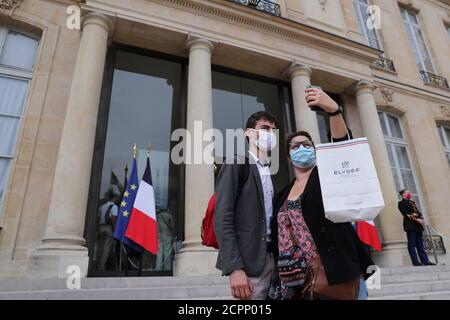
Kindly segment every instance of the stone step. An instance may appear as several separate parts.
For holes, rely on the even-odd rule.
[[[404,295],[383,296],[377,297],[369,297],[369,300],[450,300],[450,291],[439,291],[437,292],[433,292],[418,294],[417,293]]]
[[[416,282],[402,283],[382,285],[380,290],[369,290],[370,297],[402,295],[409,294],[419,294],[432,292],[445,291],[450,291],[450,280],[444,280],[442,281],[430,281]]]
[[[0,300],[7,299],[135,299],[210,299],[216,300],[231,299],[228,277],[215,276],[169,277],[144,277],[110,278],[85,278],[81,280],[81,290],[67,290],[66,279],[8,279],[0,280]],[[434,297],[444,299],[450,291],[450,266],[442,265],[438,266],[382,268],[381,273],[381,290],[370,290],[370,299],[376,300],[383,299],[426,299]]]
[[[418,273],[419,272],[414,273],[398,274],[389,274],[381,275],[381,285],[390,284],[403,283],[412,282],[433,281],[446,280],[450,280],[450,271],[446,272],[438,272],[434,273],[430,272]]]
[[[450,272],[450,266],[446,265],[439,265],[435,266],[421,266],[417,267],[413,266],[400,267],[384,268],[381,269],[381,274],[384,275],[411,274],[409,273],[425,273],[446,272]]]
[[[182,287],[199,286],[222,285],[228,285],[228,278],[219,276],[194,276],[190,277],[130,277],[124,278],[85,278],[81,279],[81,289],[103,289],[126,288]],[[61,290],[67,289],[66,279],[6,279],[0,281],[0,292],[23,291]]]
[[[0,300],[92,300],[158,300],[162,299],[166,300],[189,299],[226,299],[230,298],[230,290],[228,286],[222,285],[209,285],[205,286],[173,287],[137,288],[90,289],[72,290],[50,290],[28,291],[18,291],[0,292]]]

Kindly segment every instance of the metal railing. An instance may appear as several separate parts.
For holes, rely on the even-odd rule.
[[[439,76],[429,72],[421,70],[420,72],[423,82],[430,85],[444,89],[450,90],[449,84],[446,78],[441,76]]]
[[[424,248],[427,253],[433,253],[433,244],[435,250],[437,254],[446,254],[446,250],[442,236],[438,235],[432,235],[424,234],[423,239],[424,244]]]
[[[379,57],[378,59],[374,61],[372,65],[377,68],[393,72],[396,72],[395,66],[393,61],[384,57]]]
[[[257,10],[265,12],[273,15],[280,16],[281,16],[281,14],[280,5],[269,0],[227,0],[229,1],[243,5],[253,8]]]

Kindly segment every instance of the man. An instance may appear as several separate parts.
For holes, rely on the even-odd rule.
[[[104,271],[106,267],[106,264],[114,244],[113,234],[117,219],[118,213],[118,206],[114,203],[117,201],[118,197],[112,189],[107,192],[107,202],[100,206],[98,213],[98,223],[97,227],[98,229],[97,233],[98,241],[98,271]]]
[[[248,118],[245,134],[249,143],[249,156],[244,164],[233,164],[224,163],[217,179],[216,190],[215,225],[215,232],[219,245],[219,254],[216,267],[229,277],[232,296],[238,299],[246,299],[259,300],[266,299],[274,266],[271,244],[271,234],[272,204],[274,193],[273,183],[269,168],[268,153],[276,146],[276,137],[273,132],[276,127],[276,121],[273,115],[266,112],[257,112]]]
[[[174,250],[175,224],[172,215],[169,211],[169,209],[163,210],[157,206],[156,211],[158,230],[158,252],[156,260],[155,270],[164,271],[170,271],[172,268],[172,261]]]
[[[404,218],[403,224],[404,230],[407,234],[409,255],[410,255],[413,266],[430,265],[436,265],[430,262],[423,246],[423,231],[424,222],[422,214],[419,211],[415,202],[411,200],[412,195],[408,189],[403,189],[398,192],[403,199],[398,204],[399,209]],[[417,256],[416,248],[420,259],[420,263]]]

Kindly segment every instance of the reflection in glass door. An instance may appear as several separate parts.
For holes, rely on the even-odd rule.
[[[272,80],[239,73],[225,69],[216,67],[212,74],[213,100],[213,118],[214,128],[219,129],[225,138],[225,129],[244,129],[248,118],[254,113],[261,111],[268,111],[276,117],[280,131],[280,164],[278,173],[275,177],[276,187],[280,188],[288,183],[290,177],[290,171],[286,156],[285,140],[286,134],[292,132],[292,125],[290,119],[293,119],[289,87],[289,84]],[[237,150],[230,152],[226,150],[226,144],[222,153],[220,149],[216,149],[216,159],[225,157],[228,154],[236,154]],[[219,172],[220,166],[217,167],[216,174]]]
[[[94,157],[86,225],[90,259],[89,276],[112,276],[137,275],[138,270],[142,270],[144,275],[154,275],[171,274],[176,245],[182,241],[184,223],[183,218],[183,167],[173,165],[170,160],[171,140],[171,131],[184,126],[184,105],[185,63],[178,60],[149,56],[139,51],[114,47],[109,55],[100,109],[95,153]],[[151,144],[151,165],[157,213],[159,247],[157,257],[147,253],[141,256],[112,238],[115,222],[121,200],[132,166],[132,146],[136,143],[138,148],[137,160],[139,180],[141,179],[145,168],[148,144]]]

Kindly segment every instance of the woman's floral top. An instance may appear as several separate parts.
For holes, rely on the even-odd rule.
[[[303,216],[301,203],[302,199],[302,195],[301,194],[297,200],[287,200],[288,213],[284,212],[284,204],[281,208],[277,218],[278,224],[279,250],[280,254],[291,250],[293,246],[293,242],[291,238],[288,226],[286,220],[286,214],[288,214],[292,224],[292,228],[294,236],[300,249],[300,259],[305,267],[302,271],[300,277],[306,278],[307,268],[318,255],[317,249],[313,238],[305,221]]]

